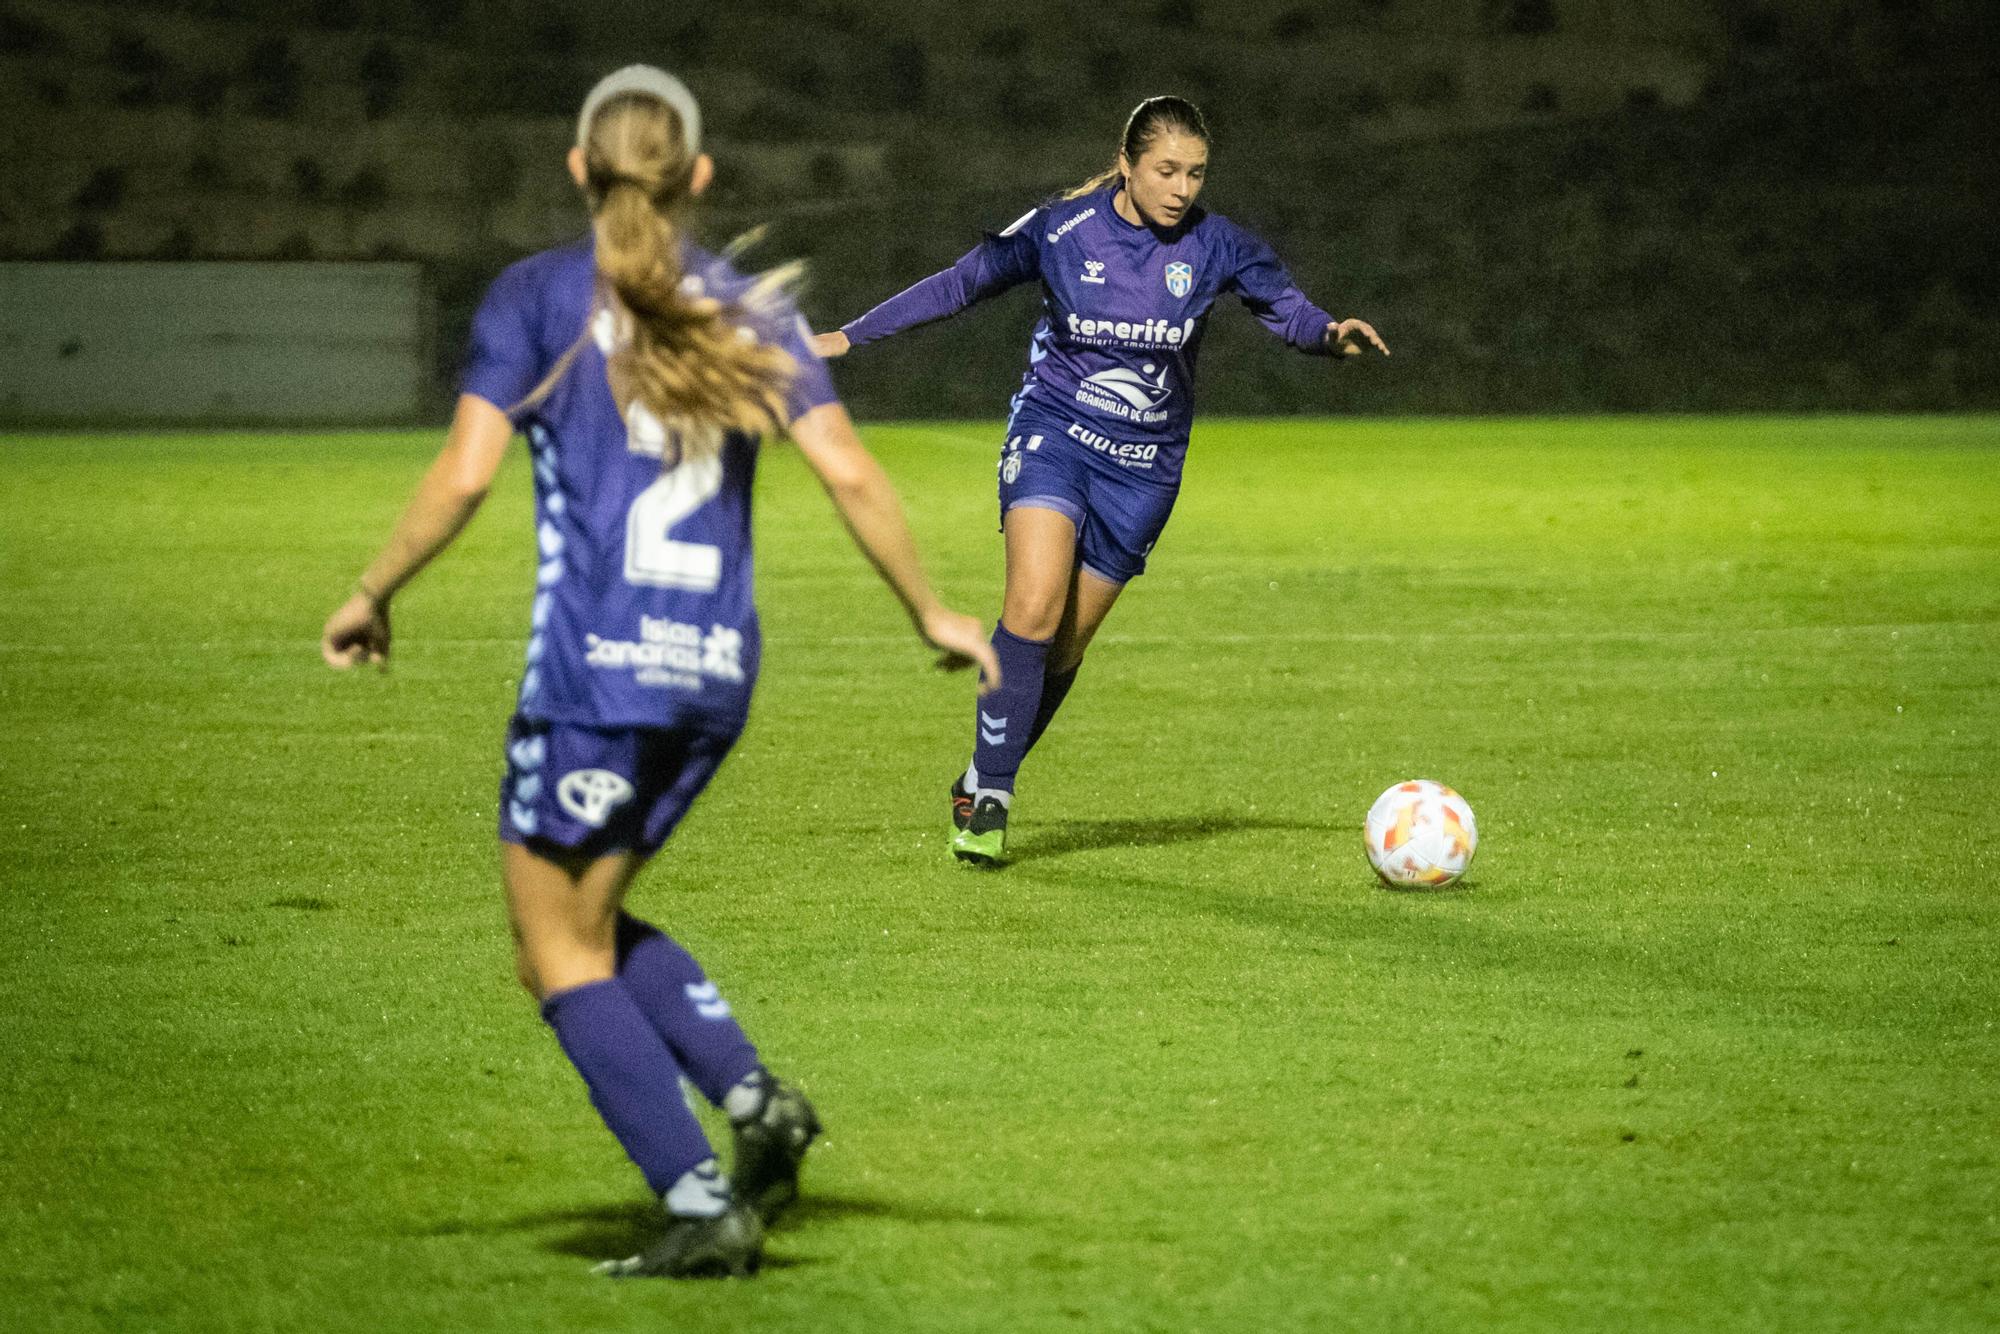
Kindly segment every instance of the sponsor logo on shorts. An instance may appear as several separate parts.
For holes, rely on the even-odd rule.
[[[569,772],[562,777],[557,788],[558,801],[571,816],[594,828],[603,828],[611,813],[634,797],[634,786],[621,775],[606,769],[583,769]]]
[[[631,671],[637,684],[691,690],[702,690],[705,680],[739,684],[747,678],[742,661],[744,639],[740,631],[715,623],[705,633],[698,625],[641,615],[637,640],[613,640],[590,634],[585,635],[586,662],[593,668]]]
[[[1134,443],[1118,442],[1072,422],[1067,428],[1067,435],[1126,468],[1150,470],[1161,447],[1156,443]]]
[[[1096,209],[1092,207],[1066,220],[1054,230],[1046,234],[1047,242],[1052,244],[1060,241],[1063,236],[1083,222],[1096,215]]]
[[[1171,295],[1177,298],[1185,298],[1192,289],[1192,268],[1188,263],[1175,261],[1167,264],[1164,272],[1165,284]]]

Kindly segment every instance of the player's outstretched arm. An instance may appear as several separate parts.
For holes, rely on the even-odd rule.
[[[903,604],[922,640],[940,654],[938,666],[951,671],[974,665],[980,667],[982,694],[1000,683],[1000,669],[985,629],[977,618],[951,610],[938,601],[925,576],[901,503],[889,478],[859,438],[843,405],[831,402],[809,410],[790,423],[789,432],[828,493],[854,540]]]
[[[1041,210],[1031,210],[1002,232],[990,234],[952,266],[903,290],[835,331],[814,335],[813,350],[823,359],[841,356],[853,349],[956,314],[968,307],[1040,275],[1040,262],[1032,223]]]
[[[342,669],[364,662],[386,665],[390,647],[389,605],[393,595],[454,540],[483,502],[514,432],[510,420],[496,407],[479,396],[461,395],[447,439],[426,473],[384,547],[361,575],[354,592],[327,620],[321,640],[322,655],[330,665]]]

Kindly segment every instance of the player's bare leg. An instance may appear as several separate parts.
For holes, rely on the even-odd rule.
[[[616,975],[615,926],[624,895],[643,860],[629,852],[558,862],[513,842],[503,845],[503,867],[510,921],[517,949],[517,975],[538,1002],[553,993]]]
[[[1050,645],[1040,702],[1027,745],[1032,750],[1062,704],[1074,682],[1087,649],[1125,587],[1096,575],[1079,564],[1074,573],[1062,621]]]

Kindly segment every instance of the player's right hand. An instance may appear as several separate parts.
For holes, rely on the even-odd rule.
[[[823,359],[833,359],[845,354],[850,350],[851,344],[845,332],[837,331],[812,335],[812,346],[815,353]]]
[[[357,591],[329,617],[324,628],[320,645],[323,659],[335,669],[345,669],[362,662],[378,664],[386,671],[390,647],[391,633],[387,605]]]
[[[979,694],[984,695],[998,687],[1001,680],[1001,671],[988,634],[982,623],[975,617],[940,607],[924,617],[919,630],[927,645],[940,654],[936,665],[942,670],[955,671],[977,665],[980,673]]]

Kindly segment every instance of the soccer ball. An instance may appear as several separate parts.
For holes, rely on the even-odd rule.
[[[1477,847],[1477,830],[1473,813],[1463,797],[1449,787],[1430,780],[1412,780],[1392,786],[1373,803],[1364,822],[1364,841],[1368,859],[1380,877],[1393,888],[1437,888],[1451,884],[1464,874]]]

